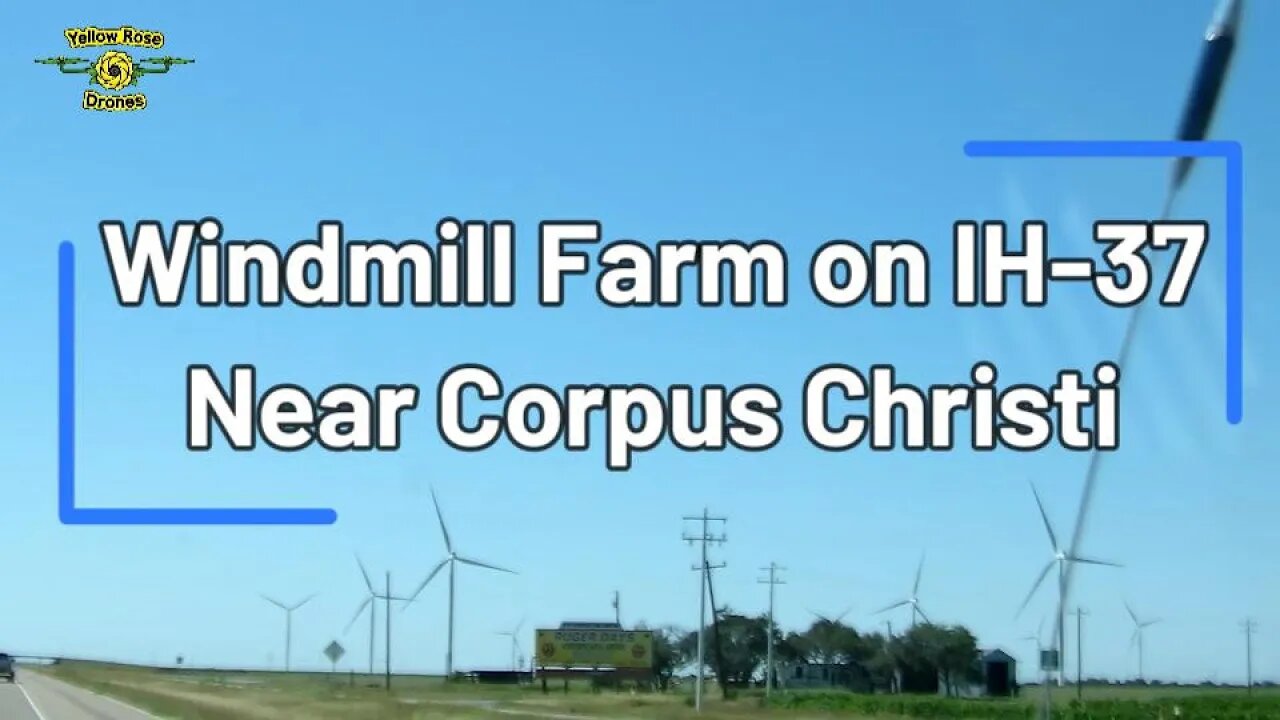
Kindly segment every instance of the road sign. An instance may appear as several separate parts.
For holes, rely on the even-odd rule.
[[[345,654],[345,650],[337,641],[332,642],[325,648],[324,653],[332,663],[336,665]]]
[[[1041,650],[1040,655],[1040,666],[1042,671],[1058,671],[1060,663],[1058,650]]]
[[[538,629],[536,633],[537,663],[539,667],[570,668],[609,668],[650,669],[653,663],[652,653],[653,631],[630,631],[607,629]]]

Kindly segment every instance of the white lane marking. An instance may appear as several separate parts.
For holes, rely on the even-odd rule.
[[[65,684],[70,689],[87,693],[100,699],[105,700],[141,716],[155,720],[163,720],[162,718],[135,707],[108,695],[103,694],[72,684],[50,678],[46,676],[40,676],[44,679],[55,685],[59,683]]]
[[[18,683],[18,688],[39,720],[47,720],[29,694],[21,683]]]

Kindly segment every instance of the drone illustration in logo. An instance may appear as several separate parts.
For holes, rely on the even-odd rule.
[[[102,53],[96,60],[71,57],[55,57],[35,60],[36,64],[56,65],[61,72],[67,74],[88,74],[90,85],[97,85],[107,90],[118,90],[131,86],[135,86],[143,75],[168,73],[173,66],[194,63],[194,60],[166,56],[140,59],[136,61],[125,52],[112,50]]]

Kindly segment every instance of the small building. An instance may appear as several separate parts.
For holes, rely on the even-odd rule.
[[[971,678],[953,679],[950,690],[953,696],[973,698],[978,697],[1007,697],[1017,694],[1016,659],[999,648],[979,652]],[[944,694],[948,691],[940,676],[938,694]]]
[[[840,688],[863,692],[871,691],[870,677],[865,669],[855,664],[821,663],[799,663],[779,663],[776,679],[779,686],[790,689]]]

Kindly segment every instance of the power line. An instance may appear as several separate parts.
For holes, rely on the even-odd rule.
[[[713,565],[708,561],[708,546],[712,544],[723,544],[728,539],[724,534],[714,535],[710,532],[712,523],[726,524],[728,518],[711,516],[705,507],[701,516],[684,516],[685,521],[696,521],[700,523],[700,531],[696,536],[685,532],[682,538],[691,545],[697,542],[700,546],[701,563],[691,568],[699,573],[700,581],[699,617],[698,623],[695,695],[695,710],[700,713],[702,705],[705,649],[704,635],[707,591],[707,577],[710,570],[726,567],[724,563]]]
[[[785,581],[776,577],[777,572],[787,569],[772,561],[769,566],[760,569],[769,573],[768,578],[757,580],[760,583],[769,585],[769,598],[767,644],[766,679],[766,697],[770,696],[772,691],[775,671],[774,657],[775,607],[775,591],[777,585],[786,584]]]

